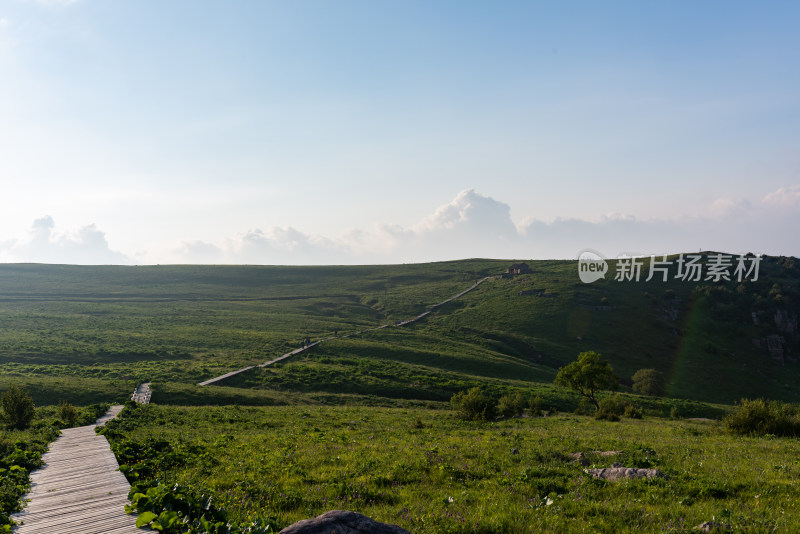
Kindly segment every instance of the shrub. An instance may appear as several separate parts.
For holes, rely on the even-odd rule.
[[[616,396],[603,398],[599,403],[599,407],[593,416],[597,419],[601,419],[611,421],[619,421],[620,417],[624,412],[626,408],[626,402],[618,395],[614,395]]]
[[[644,395],[653,396],[663,396],[665,392],[664,387],[664,381],[662,373],[654,369],[639,369],[632,377],[633,382],[632,387],[633,391]]]
[[[474,387],[467,391],[455,394],[451,399],[451,404],[454,409],[462,419],[477,421],[485,421],[495,418],[495,404],[492,398],[485,395],[479,387]]]
[[[78,411],[73,405],[66,401],[62,400],[58,408],[58,416],[67,426],[72,427],[76,425],[79,417]]]
[[[587,397],[583,397],[580,402],[574,413],[578,415],[593,415],[595,408]]]
[[[735,407],[734,411],[723,419],[725,427],[732,433],[743,435],[760,435],[771,434],[781,436],[800,436],[800,406],[788,404],[777,401],[767,401],[763,399],[742,399],[740,403]]]
[[[642,410],[638,407],[632,404],[627,404],[625,407],[624,413],[623,415],[628,418],[635,419],[642,419],[643,415]]]
[[[544,406],[544,402],[541,396],[537,395],[537,396],[530,398],[528,405],[529,412],[531,416],[541,416]]]
[[[28,428],[34,416],[35,410],[35,406],[32,397],[22,388],[16,385],[12,385],[9,389],[0,395],[0,406],[7,421],[10,427],[15,429],[22,430]]]
[[[512,395],[505,395],[501,396],[498,402],[498,412],[505,417],[521,416],[525,409],[526,401],[522,393],[519,391]]]

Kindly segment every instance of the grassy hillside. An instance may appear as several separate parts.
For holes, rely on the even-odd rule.
[[[196,387],[197,382],[243,366],[263,362],[294,348],[305,338],[317,339],[410,318],[486,276],[503,272],[511,261],[473,260],[414,265],[317,267],[202,266],[96,267],[36,265],[0,265],[0,389],[12,381],[25,383],[41,405],[65,398],[81,403],[124,399],[139,381],[154,381],[163,402],[267,404],[305,402],[386,404],[440,402],[469,385],[483,385],[498,391],[534,387],[546,393],[558,368],[584,350],[597,350],[611,361],[625,388],[636,369],[654,367],[668,376],[670,396],[729,403],[745,396],[762,396],[793,401],[800,400],[797,334],[780,330],[773,319],[776,313],[798,314],[800,264],[793,258],[765,258],[758,282],[617,282],[611,275],[590,285],[579,282],[576,261],[529,261],[534,273],[487,281],[476,290],[436,310],[420,322],[326,342],[312,352],[269,368],[240,375],[219,387]],[[782,335],[785,357],[779,362],[768,355],[765,338]]]

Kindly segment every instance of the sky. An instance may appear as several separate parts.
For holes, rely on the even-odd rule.
[[[800,32],[800,5],[796,2],[685,1],[663,2],[576,1],[252,0],[0,0],[0,262],[101,264],[228,263],[269,264],[346,264],[423,262],[478,257],[531,259],[574,258],[587,247],[612,257],[621,254],[655,254],[711,250],[800,256]]]

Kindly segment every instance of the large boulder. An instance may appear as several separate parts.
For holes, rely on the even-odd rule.
[[[279,534],[411,534],[398,526],[377,522],[362,514],[350,511],[332,510],[314,518],[300,521],[281,530]]]

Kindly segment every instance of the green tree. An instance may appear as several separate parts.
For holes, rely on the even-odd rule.
[[[577,360],[560,369],[555,379],[555,384],[567,387],[576,391],[582,395],[598,409],[599,405],[595,395],[600,391],[617,389],[618,379],[614,374],[610,363],[602,359],[601,355],[593,351],[579,353]]]
[[[663,374],[658,370],[649,368],[636,371],[632,378],[633,382],[632,387],[633,391],[644,395],[653,396],[663,396],[665,393]]]
[[[0,406],[7,421],[10,427],[21,430],[26,429],[30,424],[34,416],[35,410],[35,406],[32,398],[24,389],[17,385],[13,385],[0,396]]]

